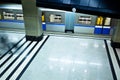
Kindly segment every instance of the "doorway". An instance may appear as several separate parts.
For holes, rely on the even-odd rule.
[[[66,12],[65,15],[65,32],[73,32],[74,34],[74,30],[75,18],[75,13],[71,12]]]

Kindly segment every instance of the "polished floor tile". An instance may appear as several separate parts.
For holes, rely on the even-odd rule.
[[[78,38],[60,37],[51,36],[44,45],[30,65],[20,79],[21,80],[113,80],[112,72],[111,71],[107,54],[104,42],[103,40],[90,39],[86,39],[82,38],[83,39]]]
[[[9,59],[7,58],[8,54],[7,54],[2,58],[0,60],[1,60],[0,63],[0,68],[1,66],[0,71],[0,80],[18,80],[17,78],[27,65],[37,52],[39,50],[40,46],[42,46],[44,42],[49,37],[47,36],[43,36],[43,38],[40,42],[34,41],[24,41],[24,39],[19,43],[24,43],[26,44],[22,44],[21,47],[20,47],[16,50],[12,53],[14,53]],[[7,61],[5,60],[8,59]],[[9,55],[11,55],[10,53]],[[3,63],[5,64],[2,64]]]
[[[15,32],[17,33],[3,31],[0,31],[0,56],[1,56],[11,48],[14,46],[12,45],[14,45],[21,39],[25,36],[25,34],[19,33]],[[16,47],[17,48],[19,45]]]
[[[110,55],[113,65],[116,76],[117,80],[120,80],[120,68],[118,64],[117,59],[115,55],[115,53],[112,47],[111,48],[111,44],[110,40],[107,40],[108,47],[110,54]],[[116,80],[116,79],[115,78],[115,80]]]

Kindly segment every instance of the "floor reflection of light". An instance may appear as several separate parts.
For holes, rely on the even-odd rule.
[[[79,61],[75,60],[74,62],[74,60],[64,59],[50,58],[49,59],[50,61],[54,61],[59,63],[68,64],[74,64],[72,63],[78,64],[87,65],[87,61]]]
[[[75,68],[74,69],[73,67],[72,72],[75,72]]]
[[[73,63],[73,60],[65,59],[51,58],[49,58],[49,61],[53,61],[62,63],[66,64],[70,64]]]
[[[61,67],[60,70],[63,71],[64,69],[65,68]]]
[[[87,62],[85,61],[75,61],[76,64],[87,64]]]
[[[88,64],[98,66],[102,66],[102,64],[98,63],[91,62]]]
[[[53,68],[53,66],[49,66],[49,69],[52,70]]]
[[[105,45],[103,45],[103,48],[105,48]]]
[[[58,59],[56,58],[49,58],[50,61],[58,61]]]
[[[98,44],[94,44],[94,47],[97,48],[100,46]]]
[[[66,60],[68,59],[64,60],[66,59],[60,59],[60,62],[67,64],[69,64],[73,62],[72,60]]]
[[[86,74],[88,72],[86,68],[84,71]]]
[[[81,46],[88,47],[88,43],[81,43]]]

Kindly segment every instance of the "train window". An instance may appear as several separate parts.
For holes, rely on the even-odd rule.
[[[45,14],[46,13],[42,12],[42,22],[45,22]]]
[[[23,14],[16,14],[17,20],[23,20]]]
[[[100,15],[97,19],[97,23],[96,24],[100,26],[103,24],[103,17],[101,16]]]
[[[56,19],[60,19],[58,18],[53,18]]]
[[[92,20],[91,16],[79,16],[78,23],[83,24],[91,24],[91,20]]]
[[[8,15],[8,17],[11,17],[11,15]]]
[[[62,22],[62,18],[61,15],[59,15],[51,14],[50,17],[50,22],[54,22],[61,23]]]
[[[50,17],[50,22],[54,22],[54,15],[51,14]]]
[[[15,19],[14,14],[14,13],[7,12],[3,12],[3,18],[5,19],[14,20]]]
[[[106,16],[104,25],[109,26],[111,21],[111,18],[107,17]]]
[[[46,16],[42,15],[42,22],[45,22],[45,17]]]

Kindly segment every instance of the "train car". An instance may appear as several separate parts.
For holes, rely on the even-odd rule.
[[[79,33],[92,34],[94,34],[95,27],[96,21],[97,16],[85,14],[77,13],[75,19],[76,20],[75,23],[74,28],[74,32]]]
[[[111,35],[112,33],[111,19],[112,18],[99,16],[97,18],[94,34],[108,35]]]
[[[62,33],[69,31],[76,33],[85,34],[93,34],[108,35],[112,34],[111,31],[111,18],[107,17],[98,16],[94,15],[79,13],[65,11],[52,9],[41,8],[37,8],[39,9],[40,12],[41,10],[42,16],[42,27],[44,31],[49,31],[60,32],[64,32]],[[24,18],[22,9],[22,5],[14,4],[2,4],[4,5],[0,5],[0,28],[15,29],[23,30],[25,29],[24,24]]]
[[[17,5],[13,4],[15,5],[10,4],[8,5],[3,5],[5,6],[1,5],[0,8],[1,17],[0,22],[0,28],[14,29],[20,29],[24,30],[24,24],[23,17],[22,6],[21,5]]]
[[[65,13],[63,12],[49,11],[47,11],[43,12],[45,13],[45,19],[46,27],[46,31],[52,31],[65,32]]]

